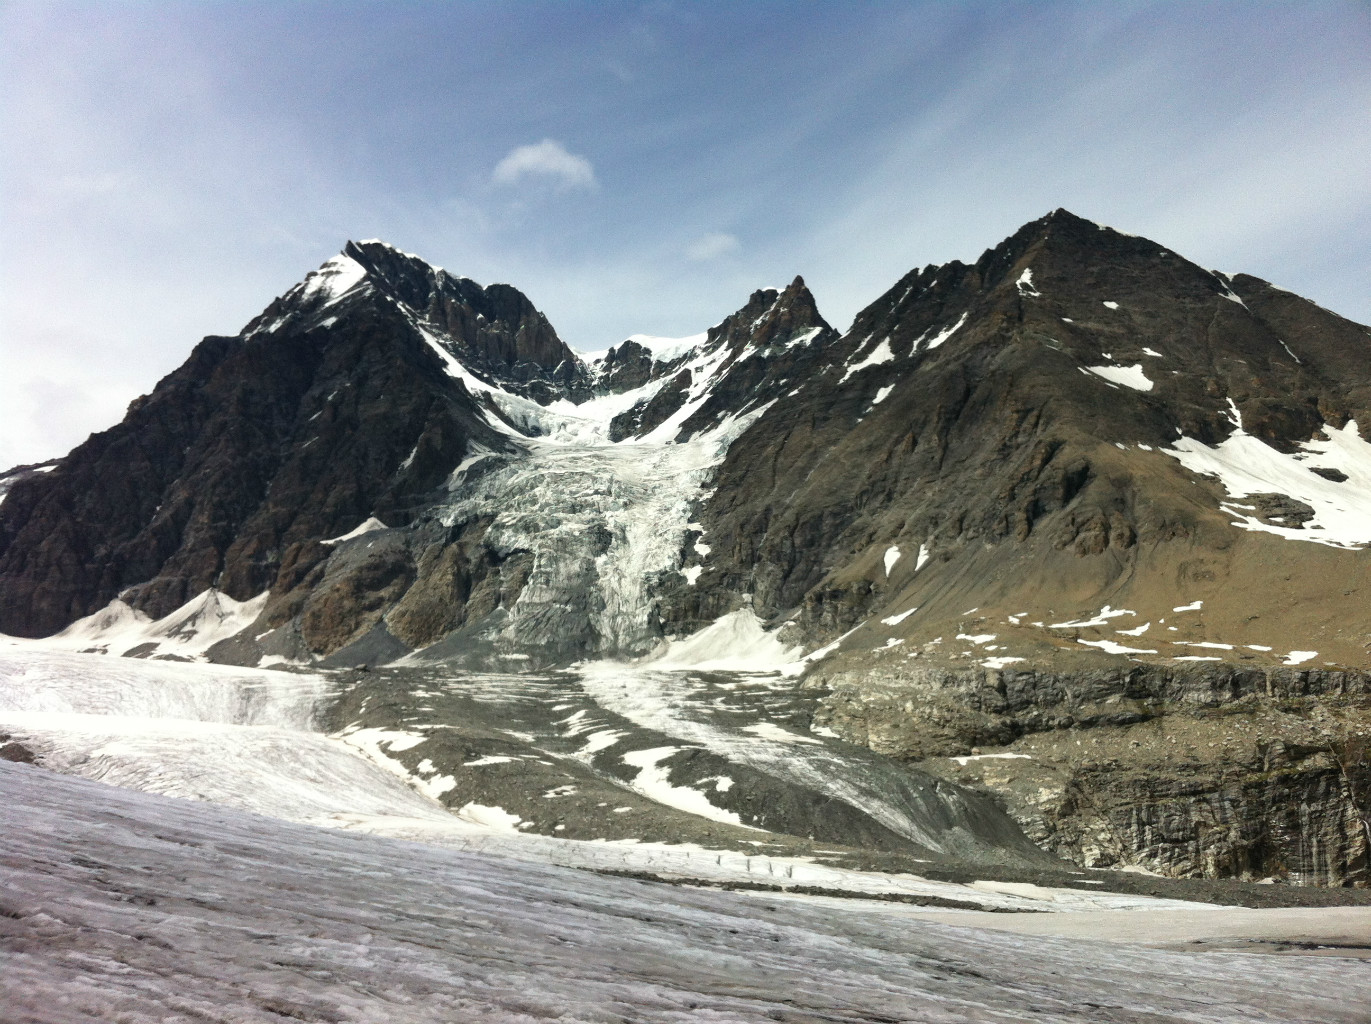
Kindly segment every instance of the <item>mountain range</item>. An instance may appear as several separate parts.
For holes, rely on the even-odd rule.
[[[510,285],[481,286],[376,240],[349,244],[232,336],[206,338],[117,424],[57,460],[0,475],[0,632],[84,652],[261,667],[527,673],[609,662],[702,673],[775,671],[804,706],[805,729],[863,749],[1002,809],[1037,847],[1085,866],[1130,866],[1168,875],[1347,884],[1371,882],[1371,620],[1371,331],[1256,277],[1205,270],[1165,247],[1058,210],[1024,226],[976,260],[911,270],[840,331],[826,322],[803,280],[753,293],[738,311],[694,338],[631,337],[592,357],[572,351],[530,299]]]

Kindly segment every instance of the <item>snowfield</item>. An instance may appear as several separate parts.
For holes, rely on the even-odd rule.
[[[1309,541],[1334,547],[1359,549],[1371,542],[1371,444],[1362,440],[1356,420],[1350,420],[1340,429],[1327,424],[1322,430],[1323,438],[1305,442],[1295,454],[1284,454],[1243,430],[1241,417],[1234,408],[1231,414],[1236,428],[1230,436],[1214,448],[1188,436],[1179,438],[1172,449],[1161,449],[1195,474],[1216,476],[1231,499],[1220,506],[1235,518],[1232,524],[1246,530],[1269,533],[1286,539]],[[1262,521],[1242,499],[1261,494],[1285,495],[1309,506],[1313,517],[1299,526],[1284,526]],[[1331,479],[1314,471],[1323,470],[1341,479]]]

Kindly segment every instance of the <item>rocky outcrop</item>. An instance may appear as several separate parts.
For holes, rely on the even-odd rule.
[[[633,339],[629,339],[608,350],[598,366],[598,386],[606,393],[618,393],[641,387],[665,371],[668,365],[654,359],[652,351]]]
[[[925,669],[876,672],[838,672],[806,685],[824,694],[814,720],[844,737],[994,795],[1034,841],[1059,855],[1091,867],[1134,866],[1176,877],[1239,877],[1324,885],[1371,884],[1371,764],[1364,755],[1371,732],[1371,677],[1365,672],[1219,667],[1145,666],[1076,672]]]

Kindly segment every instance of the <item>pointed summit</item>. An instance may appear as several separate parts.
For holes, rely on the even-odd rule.
[[[722,344],[736,354],[744,347],[755,349],[783,348],[813,340],[821,333],[833,330],[819,312],[816,301],[799,275],[784,289],[767,288],[754,291],[745,306],[710,330],[707,347]]]
[[[707,331],[687,355],[651,366],[653,376],[669,374],[671,379],[613,421],[610,435],[614,440],[645,435],[669,421],[680,424],[674,438],[683,441],[717,425],[725,418],[767,405],[814,374],[828,345],[838,338],[837,332],[821,317],[813,297],[799,275],[785,289],[756,289],[743,307]],[[623,347],[615,353],[616,360],[624,359]],[[630,357],[637,356],[637,349],[628,351]]]
[[[583,362],[563,343],[545,315],[519,290],[507,284],[481,285],[471,279],[455,276],[415,255],[376,239],[359,242],[348,241],[340,252],[275,301],[245,327],[241,335],[298,333],[314,329],[338,329],[351,315],[377,313],[383,305],[389,317],[396,312],[480,377],[503,383],[543,404],[563,397],[582,401],[589,393],[589,377]]]

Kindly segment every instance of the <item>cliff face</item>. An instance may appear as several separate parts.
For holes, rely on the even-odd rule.
[[[837,673],[806,685],[822,695],[815,721],[858,743],[994,795],[1033,840],[1063,857],[1092,867],[1138,867],[1169,876],[1263,878],[1317,885],[1365,885],[1371,878],[1371,766],[1366,757],[1366,737],[1371,735],[1371,676],[1363,672],[1172,665],[1064,672],[921,669]]]

